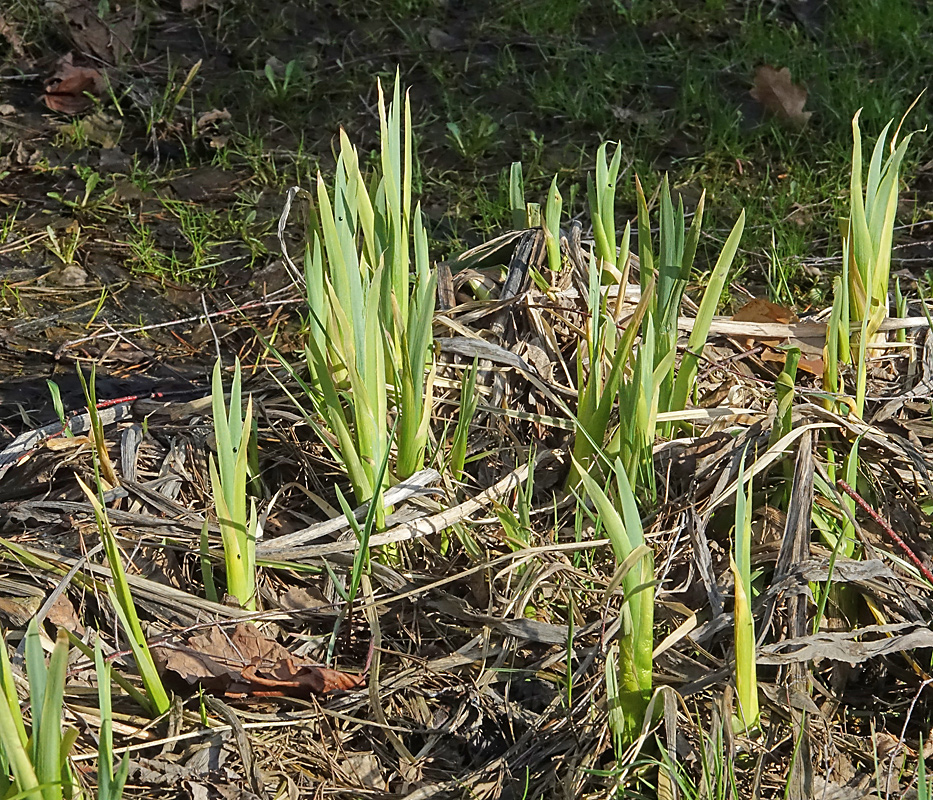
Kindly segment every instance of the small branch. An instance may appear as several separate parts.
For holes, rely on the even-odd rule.
[[[851,487],[844,481],[840,479],[836,483],[840,489],[857,503],[886,533],[891,539],[903,552],[929,582],[933,585],[933,573],[929,570],[915,553],[891,527],[883,517],[876,511]]]

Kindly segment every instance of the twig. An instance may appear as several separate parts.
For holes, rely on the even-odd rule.
[[[217,360],[222,362],[222,356],[220,342],[215,327],[212,322],[207,306],[205,295],[202,291],[201,296],[201,301],[205,316],[205,321],[209,328],[214,340],[216,350]]]
[[[840,479],[836,483],[840,489],[857,503],[886,533],[891,539],[906,555],[928,581],[933,585],[933,574],[913,551],[878,512],[873,509],[857,492],[844,481]]]
[[[114,331],[96,334],[69,341],[62,344],[55,353],[55,360],[60,359],[65,350],[80,344],[95,340],[109,338],[162,328],[186,324],[204,319],[204,315],[200,314],[195,316],[149,325],[140,326],[121,331]],[[239,313],[259,307],[270,308],[277,306],[298,304],[306,301],[300,299],[285,299],[276,301],[264,300],[253,301],[240,306],[209,313],[207,317],[212,318]]]

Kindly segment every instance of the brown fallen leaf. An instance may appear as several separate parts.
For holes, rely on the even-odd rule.
[[[77,49],[81,52],[92,55],[109,64],[119,64],[130,50],[134,33],[136,11],[111,12],[105,17],[100,16],[96,7],[84,0],[68,0],[62,10],[71,40]]]
[[[759,102],[766,112],[783,122],[795,127],[802,128],[812,116],[812,112],[803,110],[808,98],[808,92],[802,85],[792,83],[789,69],[785,67],[779,70],[766,64],[756,69],[752,88],[750,92],[752,98]]]
[[[755,323],[769,323],[792,324],[800,321],[792,310],[763,298],[753,298],[734,314],[732,320],[737,321]],[[824,372],[820,349],[806,343],[794,340],[787,340],[782,344],[796,346],[801,349],[802,354],[797,367],[808,373],[819,376]],[[777,348],[783,343],[777,339],[745,339],[746,348],[751,349],[756,342],[766,348],[761,354],[762,361],[774,363],[783,366],[786,359],[786,351]]]
[[[208,0],[181,0],[181,10],[183,13],[187,13],[203,11],[210,7],[211,8],[215,8],[219,5],[214,2],[208,2]]]
[[[70,599],[64,594],[60,594],[53,603],[47,615],[47,620],[57,628],[63,628],[80,636],[84,636],[85,630]]]
[[[731,318],[736,321],[763,323],[777,323],[788,324],[798,322],[798,317],[793,311],[763,298],[753,298],[743,306]]]
[[[88,276],[85,270],[76,264],[71,264],[67,265],[62,265],[58,268],[52,270],[44,276],[45,282],[51,284],[67,288],[78,287],[86,285],[88,281]]]
[[[0,618],[5,626],[15,630],[25,628],[42,605],[42,598],[38,596],[30,596],[28,597],[0,597]]]
[[[73,66],[71,53],[60,60],[58,70],[55,75],[46,81],[45,90],[42,100],[51,110],[73,115],[83,112],[93,105],[93,99],[87,95],[98,97],[102,94],[105,84],[103,75],[97,69]]]
[[[19,31],[16,26],[2,15],[0,15],[0,37],[6,40],[17,59],[25,56],[25,48],[23,39]]]
[[[813,357],[811,358],[801,357],[798,362],[797,369],[818,377],[823,375],[824,369],[824,364],[821,357]],[[783,368],[786,361],[786,352],[782,351],[766,350],[761,355],[762,361],[775,363]]]
[[[208,128],[220,123],[231,122],[232,116],[228,110],[225,108],[222,110],[215,109],[201,114],[196,121],[196,128],[199,134],[204,132]]]
[[[846,784],[841,784],[831,781],[826,781],[820,776],[813,777],[812,796],[827,800],[867,800],[874,796],[869,776],[865,775],[857,776]]]
[[[158,645],[152,648],[161,673],[170,673],[191,687],[199,686],[208,691],[230,697],[263,696],[286,696],[301,697],[355,688],[363,684],[363,677],[325,668],[293,657],[284,647],[263,635],[252,625],[240,623],[231,630],[213,627],[205,633],[191,636],[183,646]]]

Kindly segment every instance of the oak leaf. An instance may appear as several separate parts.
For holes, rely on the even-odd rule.
[[[292,656],[286,648],[261,634],[255,626],[239,623],[231,631],[214,625],[204,633],[191,636],[183,645],[157,645],[152,648],[160,671],[192,687],[199,686],[207,691],[228,697],[275,696],[307,697],[339,690],[350,690],[363,684],[363,677],[326,668]]]
[[[803,111],[808,98],[808,91],[801,85],[792,82],[789,68],[776,69],[768,64],[756,68],[752,90],[750,94],[768,113],[783,122],[795,127],[802,128],[812,116],[812,111]]]

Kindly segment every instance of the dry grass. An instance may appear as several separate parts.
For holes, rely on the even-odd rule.
[[[435,317],[440,357],[432,448],[441,451],[455,424],[462,371],[478,356],[480,404],[471,428],[465,480],[457,484],[432,471],[417,474],[372,542],[372,570],[350,612],[333,585],[347,576],[357,540],[342,522],[320,523],[336,514],[333,484],[345,480],[260,368],[249,385],[257,407],[262,477],[269,499],[258,556],[261,566],[258,626],[295,655],[366,677],[363,688],[321,696],[204,698],[183,686],[168,717],[151,724],[125,696],[116,698],[118,744],[132,753],[129,793],[153,797],[234,795],[360,797],[602,797],[639,790],[652,797],[671,781],[657,770],[661,743],[692,785],[715,781],[725,797],[732,778],[709,765],[735,763],[734,792],[758,797],[809,796],[824,779],[834,785],[891,780],[892,795],[909,785],[926,711],[929,586],[870,518],[856,514],[860,561],[832,554],[810,525],[812,507],[839,516],[839,500],[813,488],[826,476],[822,442],[861,439],[862,490],[924,561],[930,528],[924,505],[931,492],[922,396],[931,366],[925,326],[912,327],[907,345],[872,360],[871,424],[831,414],[799,380],[792,433],[769,448],[774,412],[774,340],[796,336],[801,327],[771,323],[763,349],[754,325],[717,320],[697,387],[702,406],[681,415],[688,427],[655,447],[659,502],[643,522],[657,565],[655,682],[660,688],[644,738],[626,753],[614,752],[606,707],[605,657],[617,633],[622,599],[611,551],[575,498],[562,493],[573,427],[564,410],[573,405],[572,358],[584,318],[580,274],[565,289],[525,287],[512,298],[480,300],[469,298],[466,272],[453,285],[455,304]],[[205,402],[163,403],[149,399],[112,413],[105,434],[120,486],[111,493],[109,517],[130,565],[130,583],[151,643],[172,646],[187,632],[241,620],[246,612],[204,600],[198,542],[203,516],[212,505],[205,468]],[[45,621],[87,638],[99,627],[119,672],[136,679],[99,582],[109,572],[92,549],[98,538],[93,515],[73,476],[93,477],[91,443],[80,436],[41,439],[4,468],[3,486],[32,487],[4,505],[3,594],[6,624],[15,635],[37,602],[71,574]],[[739,456],[746,450],[755,485],[752,564],[762,710],[761,730],[747,736],[733,735],[730,522]],[[65,705],[90,744],[96,718],[87,704],[92,663],[73,658]],[[276,370],[244,328],[240,358]],[[813,630],[815,604],[830,577],[834,585],[819,632]],[[211,557],[219,570],[219,530],[209,526]],[[547,276],[543,248],[528,250],[541,260],[530,265]],[[822,325],[813,321],[805,331],[817,341]],[[513,251],[507,247],[493,261],[507,265]]]

